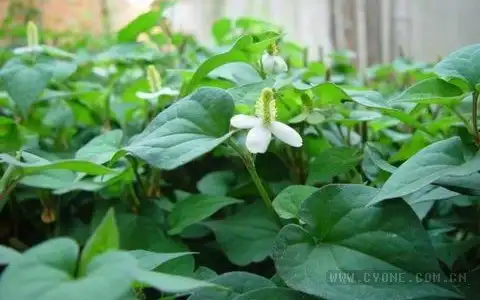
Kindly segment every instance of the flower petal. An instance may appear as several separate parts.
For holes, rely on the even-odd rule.
[[[269,128],[273,135],[285,143],[291,146],[296,147],[301,147],[303,143],[302,138],[294,129],[287,125],[283,123],[276,121],[271,124]]]
[[[274,62],[274,66],[273,69],[275,74],[283,73],[288,71],[288,67],[286,63],[281,56],[274,56],[273,58]]]
[[[230,121],[230,124],[234,127],[241,129],[250,129],[254,127],[258,126],[261,124],[261,120],[259,118],[252,116],[241,114],[232,117]]]
[[[249,131],[246,138],[246,146],[250,153],[265,153],[271,140],[271,133],[266,127],[262,126],[256,126]]]

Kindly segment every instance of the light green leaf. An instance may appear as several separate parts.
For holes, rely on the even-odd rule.
[[[294,185],[288,187],[280,192],[274,199],[272,204],[275,210],[280,217],[284,219],[297,219],[299,218],[298,214],[301,203],[319,189],[311,186],[301,185]]]
[[[77,151],[74,157],[79,160],[91,161],[97,164],[103,164],[110,161],[115,154],[120,150],[120,144],[124,133],[120,130],[114,130],[105,133],[96,137],[91,140]]]
[[[225,64],[235,62],[242,62],[251,63],[252,58],[251,57],[252,53],[261,53],[269,44],[280,36],[278,33],[270,32],[266,32],[258,35],[244,35],[239,38],[230,49],[222,53],[214,55],[205,60],[197,69],[190,81],[182,87],[181,95],[185,96],[191,93],[211,71]]]
[[[187,227],[197,223],[212,215],[219,210],[226,206],[234,204],[242,203],[243,201],[228,197],[222,196],[194,195],[176,203],[173,208],[168,218],[170,229],[168,233],[172,235],[179,234]]]
[[[39,64],[32,66],[28,66],[15,60],[10,63],[5,64],[0,73],[0,76],[9,95],[16,104],[23,115],[26,116],[30,107],[41,95],[47,86],[52,76],[52,74],[48,72]]]
[[[291,224],[284,227],[278,235],[274,246],[273,257],[278,274],[290,288],[328,299],[391,299],[402,295],[403,299],[413,299],[425,297],[460,297],[454,287],[448,284],[438,264],[427,234],[414,212],[402,201],[385,202],[380,206],[365,206],[377,193],[376,189],[361,185],[327,185],[301,203],[300,218],[307,224],[306,228]],[[405,279],[401,282],[392,281],[387,283],[366,281],[365,274],[369,274],[369,278],[383,274],[394,276],[400,275]],[[422,274],[433,272],[442,278],[440,282],[431,283],[421,279]],[[348,275],[352,281],[347,282],[343,281]]]
[[[161,4],[160,9],[156,10],[152,10],[142,14],[137,17],[123,28],[119,30],[117,37],[118,42],[123,43],[136,42],[137,37],[140,33],[147,32],[155,26],[157,26],[163,15],[164,9],[170,5],[170,1],[162,1]]]
[[[318,182],[326,182],[330,181],[332,177],[343,174],[356,166],[362,160],[362,155],[356,148],[347,148],[340,147],[336,148],[330,148],[318,154],[309,164],[307,183],[312,184]]]
[[[419,82],[403,91],[400,95],[391,100],[391,102],[410,102],[432,104],[445,104],[449,105],[461,102],[465,95],[463,91],[457,86],[438,78],[429,78]]]
[[[452,138],[431,144],[420,151],[400,166],[390,177],[385,183],[376,197],[369,204],[373,204],[384,200],[403,196],[412,193],[433,182],[445,176],[463,176],[468,175],[480,170],[480,158],[478,155],[474,156],[466,150],[459,137],[452,137]]]
[[[107,211],[107,212],[102,221],[90,238],[87,241],[81,255],[79,267],[79,272],[80,276],[84,275],[86,271],[88,265],[95,257],[108,251],[115,250],[119,248],[119,235],[117,227],[113,207]]]
[[[191,252],[169,253],[159,253],[143,250],[133,250],[128,252],[137,259],[138,266],[142,269],[149,271],[153,270],[162,264],[166,262],[182,256],[191,255],[195,253]]]
[[[272,244],[279,229],[277,224],[271,218],[267,213],[264,207],[259,202],[245,207],[240,212],[221,221],[214,221],[204,222],[203,224],[210,228],[214,233],[217,241],[231,262],[241,266],[247,265],[253,262],[261,262],[269,255]]]
[[[21,258],[22,254],[14,249],[7,247],[3,245],[0,245],[0,264],[8,264],[16,260],[17,259]]]
[[[266,278],[255,274],[243,272],[228,272],[212,279],[211,282],[217,284],[226,288],[227,289],[222,290],[210,288],[205,288],[194,292],[187,300],[232,300],[243,294],[262,288],[275,288],[274,284]]]
[[[270,78],[259,82],[251,83],[231,88],[227,90],[232,96],[236,105],[242,105],[253,106],[255,104],[264,88],[271,88],[275,82]]]
[[[476,85],[480,83],[480,57],[478,53],[480,52],[480,44],[476,44],[464,47],[450,54],[434,66],[434,72],[444,79],[462,88],[472,90],[476,89]]]
[[[28,300],[32,299],[45,300],[60,300],[69,299],[73,300],[94,299],[117,300],[131,289],[132,278],[131,273],[136,268],[135,259],[125,252],[109,252],[97,257],[89,264],[85,276],[76,278],[74,274],[78,257],[79,247],[73,240],[65,238],[55,238],[32,248],[28,250],[18,259],[12,262],[6,269],[0,278],[0,299]]]
[[[66,170],[80,172],[95,175],[104,175],[116,172],[115,170],[108,168],[104,166],[87,161],[78,160],[72,159],[52,161],[42,158],[30,153],[26,152],[22,152],[22,157],[37,157],[36,162],[20,162],[15,158],[7,154],[0,154],[0,162],[6,163],[20,167],[24,172],[25,174],[40,173],[50,170]]]
[[[151,165],[158,168],[169,170],[174,169],[189,162],[210,151],[223,142],[233,133],[229,131],[229,121],[233,114],[234,105],[232,97],[222,89],[214,88],[202,88],[191,95],[180,100],[170,107],[160,113],[147,127],[143,132],[131,140],[125,150],[146,161]]]
[[[136,280],[141,283],[146,284],[161,291],[171,293],[182,293],[191,292],[194,290],[201,288],[210,287],[219,289],[222,288],[212,283],[191,278],[182,276],[156,272],[150,272],[139,269],[134,272],[133,276]]]

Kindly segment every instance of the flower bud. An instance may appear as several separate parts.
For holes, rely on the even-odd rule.
[[[263,68],[266,73],[272,74],[276,74],[283,73],[288,71],[288,67],[286,63],[281,56],[273,55],[271,55],[267,52],[265,52],[262,57],[262,60],[261,60]]]

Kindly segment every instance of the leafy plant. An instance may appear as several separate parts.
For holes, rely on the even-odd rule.
[[[0,263],[5,266],[0,276],[0,299],[237,299],[477,299],[480,294],[477,285],[479,265],[480,173],[478,111],[480,76],[477,66],[479,44],[462,48],[435,64],[419,63],[402,56],[391,63],[370,67],[361,83],[350,51],[335,51],[328,60],[311,61],[302,47],[287,40],[279,27],[251,18],[217,20],[212,29],[215,47],[202,46],[192,37],[171,30],[161,7],[138,17],[112,37],[98,42],[97,48],[83,42],[83,36],[74,36],[74,46],[60,42],[54,46],[40,42],[52,33],[40,32],[32,22],[27,25],[25,46],[12,46],[0,60],[0,225]]]

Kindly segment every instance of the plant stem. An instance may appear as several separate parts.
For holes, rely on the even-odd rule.
[[[478,146],[480,143],[480,135],[478,129],[477,121],[478,111],[478,104],[479,92],[475,90],[473,93],[472,98],[472,125],[473,133],[475,138],[475,142]]]
[[[272,205],[272,202],[269,195],[258,174],[255,168],[255,165],[252,156],[241,149],[233,140],[229,140],[228,145],[234,149],[238,153],[241,158],[259,193],[262,199],[267,210],[271,215],[276,222],[281,226],[281,222]]]
[[[472,126],[470,126],[470,123],[466,117],[462,115],[459,111],[452,107],[446,106],[449,110],[457,116],[465,125],[468,131],[471,135],[474,135],[474,133],[472,130]]]
[[[145,186],[140,175],[138,171],[138,164],[136,158],[135,158],[131,156],[127,156],[127,159],[129,162],[135,175],[136,180],[138,183],[142,192],[142,196],[143,198],[146,194],[146,191]],[[133,184],[132,185],[133,187]]]

